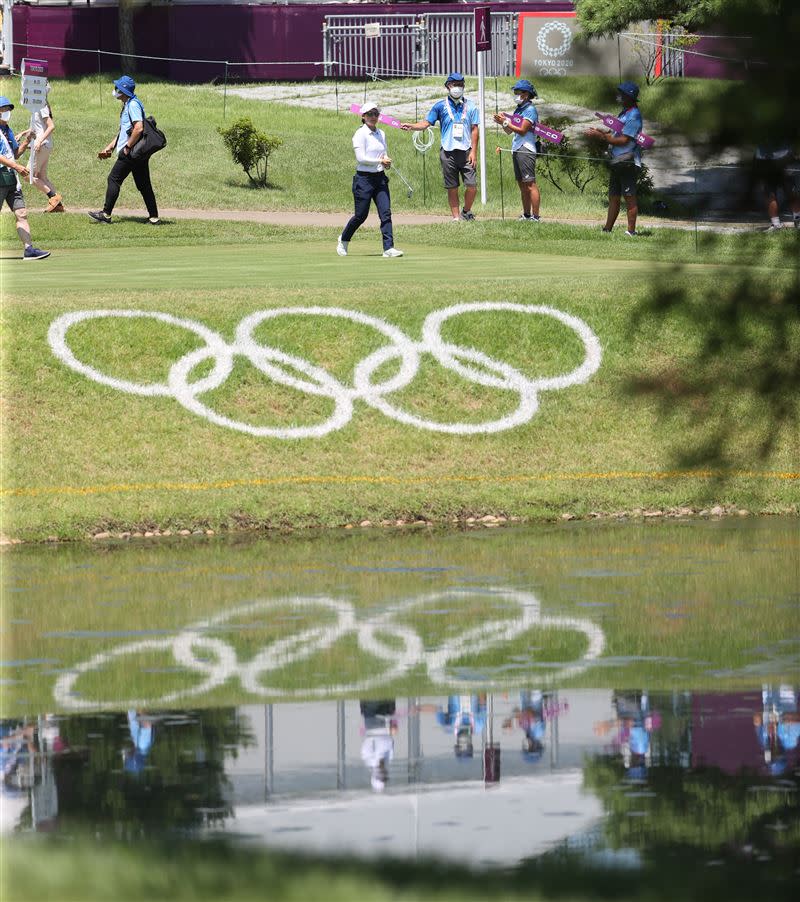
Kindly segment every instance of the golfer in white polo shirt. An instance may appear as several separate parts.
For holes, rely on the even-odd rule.
[[[352,185],[355,209],[354,214],[346,225],[337,242],[337,253],[341,256],[347,256],[349,243],[356,231],[367,219],[371,202],[375,203],[379,215],[383,246],[383,258],[402,257],[403,252],[394,247],[388,178],[386,172],[391,166],[391,160],[388,155],[385,134],[377,126],[380,110],[377,102],[364,102],[360,110],[363,125],[353,135],[353,145],[357,166]]]

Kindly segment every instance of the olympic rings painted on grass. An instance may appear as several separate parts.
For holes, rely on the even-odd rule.
[[[96,655],[59,675],[53,690],[56,705],[65,710],[89,710],[164,706],[204,695],[237,678],[245,691],[261,698],[329,697],[381,688],[415,669],[424,670],[433,684],[455,690],[502,689],[511,687],[519,678],[518,668],[509,678],[493,678],[476,670],[471,678],[463,675],[463,662],[505,642],[511,641],[536,628],[563,630],[584,635],[586,647],[581,658],[568,664],[555,665],[550,673],[537,672],[537,679],[555,684],[585,671],[603,652],[606,640],[602,629],[590,620],[542,615],[540,603],[532,593],[502,588],[481,590],[480,595],[511,604],[513,616],[477,624],[428,651],[416,630],[403,619],[445,601],[456,602],[477,596],[474,590],[449,589],[407,599],[376,615],[361,617],[350,602],[325,596],[293,596],[260,601],[232,609],[188,626],[173,637],[135,641]],[[102,671],[122,657],[170,651],[176,664],[200,678],[195,685],[170,691],[157,698],[134,698],[105,701],[85,698],[75,688],[83,675]],[[291,689],[265,683],[266,678],[328,651],[336,643],[353,635],[362,654],[378,661],[381,671],[347,683],[307,686]],[[236,630],[233,621],[286,607],[309,610],[325,622],[269,642],[247,662],[239,662],[234,648],[214,633]]]
[[[259,311],[244,318],[238,325],[232,343],[197,321],[179,318],[168,313],[110,309],[67,313],[52,322],[47,337],[54,355],[68,367],[94,381],[128,394],[173,398],[186,409],[209,422],[258,437],[272,437],[281,439],[320,438],[348,424],[354,415],[354,401],[361,401],[399,422],[431,431],[463,435],[499,432],[528,422],[539,408],[538,393],[584,383],[599,369],[602,353],[598,338],[583,320],[548,306],[489,301],[457,304],[429,314],[423,324],[421,341],[415,341],[387,321],[356,311],[335,307],[286,307]],[[478,312],[508,312],[552,318],[574,332],[584,347],[584,361],[571,372],[556,377],[531,379],[506,362],[499,361],[476,349],[446,342],[441,334],[441,326],[452,317]],[[189,352],[171,366],[166,382],[139,383],[112,377],[78,359],[68,344],[67,333],[74,325],[98,319],[150,319],[186,330],[206,343]],[[369,327],[389,342],[356,364],[351,387],[310,361],[257,341],[253,333],[260,326],[286,316],[338,318]],[[276,384],[332,401],[335,409],[325,421],[313,424],[287,427],[253,425],[219,414],[201,400],[202,395],[223,385],[231,374],[236,357],[243,357]],[[422,354],[431,355],[442,367],[477,385],[513,392],[519,397],[516,409],[508,415],[483,422],[442,423],[407,412],[389,402],[386,396],[407,387],[417,374]],[[399,370],[392,376],[374,383],[373,377],[385,363],[399,359]],[[192,382],[191,374],[208,360],[213,363],[208,374]]]

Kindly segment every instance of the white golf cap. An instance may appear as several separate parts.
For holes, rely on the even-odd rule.
[[[380,113],[380,105],[377,103],[372,101],[368,101],[361,105],[360,110],[360,115],[364,115],[372,110],[378,110]]]

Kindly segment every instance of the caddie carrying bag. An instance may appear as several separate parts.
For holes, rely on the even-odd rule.
[[[167,142],[166,136],[157,126],[156,119],[152,116],[148,116],[143,119],[143,130],[140,138],[133,147],[130,152],[130,158],[136,160],[146,160],[155,153],[161,150],[166,146]]]

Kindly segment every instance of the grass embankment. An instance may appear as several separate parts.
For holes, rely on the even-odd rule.
[[[490,898],[499,902],[540,902],[550,899],[572,902],[612,899],[640,902],[748,902],[764,890],[774,902],[793,899],[790,866],[785,859],[766,870],[727,855],[723,866],[708,867],[708,856],[693,850],[665,851],[649,857],[641,867],[621,870],[591,865],[569,854],[530,861],[516,868],[475,872],[467,863],[449,866],[424,860],[413,862],[385,860],[323,859],[237,848],[221,842],[191,843],[179,841],[98,845],[89,838],[63,844],[34,837],[7,843],[2,861],[6,876],[3,895],[5,902],[20,902],[57,897],[64,902],[107,902],[113,885],[113,898],[121,901],[208,900],[227,902],[268,899],[275,902],[350,902],[355,899],[365,902],[476,902]],[[48,867],[40,866],[44,854]]]
[[[4,263],[5,533],[21,538],[74,537],[105,530],[337,524],[365,519],[444,518],[499,512],[520,517],[729,503],[753,510],[791,510],[797,501],[795,480],[749,474],[718,485],[706,476],[665,478],[686,438],[684,416],[663,417],[655,402],[630,394],[632,377],[659,376],[691,359],[702,339],[689,319],[675,313],[660,328],[648,320],[632,331],[631,315],[646,296],[657,263],[630,259],[641,246],[555,225],[531,235],[524,224],[490,224],[455,234],[431,228],[403,231],[404,260],[382,261],[375,232],[358,236],[346,261],[333,254],[334,231],[303,230],[299,242],[283,230],[219,223],[177,223],[156,231],[132,222],[109,228],[38,218],[50,247],[66,246],[32,272],[16,261]],[[427,314],[462,301],[544,302],[584,320],[601,341],[603,363],[587,384],[539,393],[539,410],[527,423],[496,434],[452,435],[403,424],[356,399],[351,420],[323,437],[287,440],[243,434],[192,414],[171,398],[127,394],[73,372],[53,355],[46,338],[54,318],[74,310],[117,308],[163,312],[202,323],[230,342],[242,317],[269,307],[339,306],[385,320],[417,341]],[[461,315],[443,324],[445,340],[479,350],[533,378],[553,377],[578,367],[584,351],[574,332],[549,317],[496,311]],[[70,345],[81,360],[117,378],[141,383],[164,382],[174,362],[203,342],[183,329],[149,319],[83,322],[69,330]],[[410,414],[444,423],[480,423],[509,415],[519,403],[516,392],[470,380],[423,356],[417,377],[387,399]],[[231,377],[201,400],[222,415],[251,425],[283,427],[323,423],[333,412],[331,398],[278,385],[237,356]],[[387,342],[372,328],[339,319],[284,316],[257,327],[255,338],[313,363],[351,387],[357,364]],[[774,454],[763,467],[749,449],[773,426],[767,418],[751,418],[748,398],[728,395],[719,401],[728,416],[742,410],[741,429],[731,438],[730,457],[746,461],[745,470],[797,471],[797,447],[790,434],[777,434]],[[707,247],[682,276],[663,263],[663,278],[677,280],[701,304],[705,289],[728,275],[717,262],[761,252],[760,262],[776,264],[761,244],[733,237]],[[671,253],[688,257],[693,239],[677,235]],[[397,357],[382,364],[372,379],[387,379],[398,367]],[[751,351],[743,348],[740,365],[747,367]],[[207,375],[207,361],[189,376]],[[768,278],[781,281],[781,271],[773,267]],[[708,398],[708,417],[719,412]],[[579,268],[569,253],[583,254]]]
[[[297,87],[303,106],[247,99],[228,93],[223,114],[223,89],[209,85],[177,85],[142,75],[138,89],[147,113],[155,116],[168,137],[168,148],[152,161],[153,185],[161,205],[187,208],[261,210],[347,210],[352,208],[351,177],[354,166],[351,138],[360,121],[348,111],[350,103],[363,100],[364,83],[339,83],[339,113],[322,105],[334,106],[334,83],[318,83],[319,95],[308,97],[306,83]],[[110,141],[117,127],[120,106],[110,95],[112,76],[54,81],[51,96],[57,128],[49,172],[69,207],[101,207],[111,161],[98,161],[95,154]],[[389,153],[416,189],[410,201],[399,181],[393,192],[394,211],[446,211],[446,201],[438,159],[438,141],[425,158],[414,150],[410,135],[388,128]],[[283,140],[283,145],[275,152],[269,171],[270,189],[252,190],[244,173],[232,162],[216,129],[242,116],[250,116],[258,128]],[[612,109],[616,82],[609,78],[544,79],[537,83],[542,99],[538,107],[543,121],[548,119],[548,104],[564,102],[584,107],[589,117],[595,109]],[[542,178],[543,216],[603,216],[607,183],[603,173],[582,193],[562,177],[562,192]],[[654,108],[667,124],[681,121],[682,100],[698,92],[713,94],[714,84],[683,79],[679,84],[644,87],[641,104],[646,118]],[[510,148],[510,139],[497,129],[486,132],[488,215],[501,212],[500,160],[494,147]],[[420,91],[419,117],[423,118],[434,99],[444,92],[439,79],[379,84],[389,112],[392,87],[401,96]],[[516,215],[520,202],[509,155],[503,154],[503,175],[506,215]],[[498,79],[496,104],[492,79],[487,88],[487,111],[510,109],[512,79]],[[140,206],[141,201],[131,182],[123,187],[119,206]],[[0,91],[13,99],[19,94],[19,82],[0,78]],[[26,111],[17,107],[12,124],[17,132],[28,126]],[[37,208],[43,195],[29,188],[31,209]],[[477,97],[476,81],[470,78],[467,89]]]

